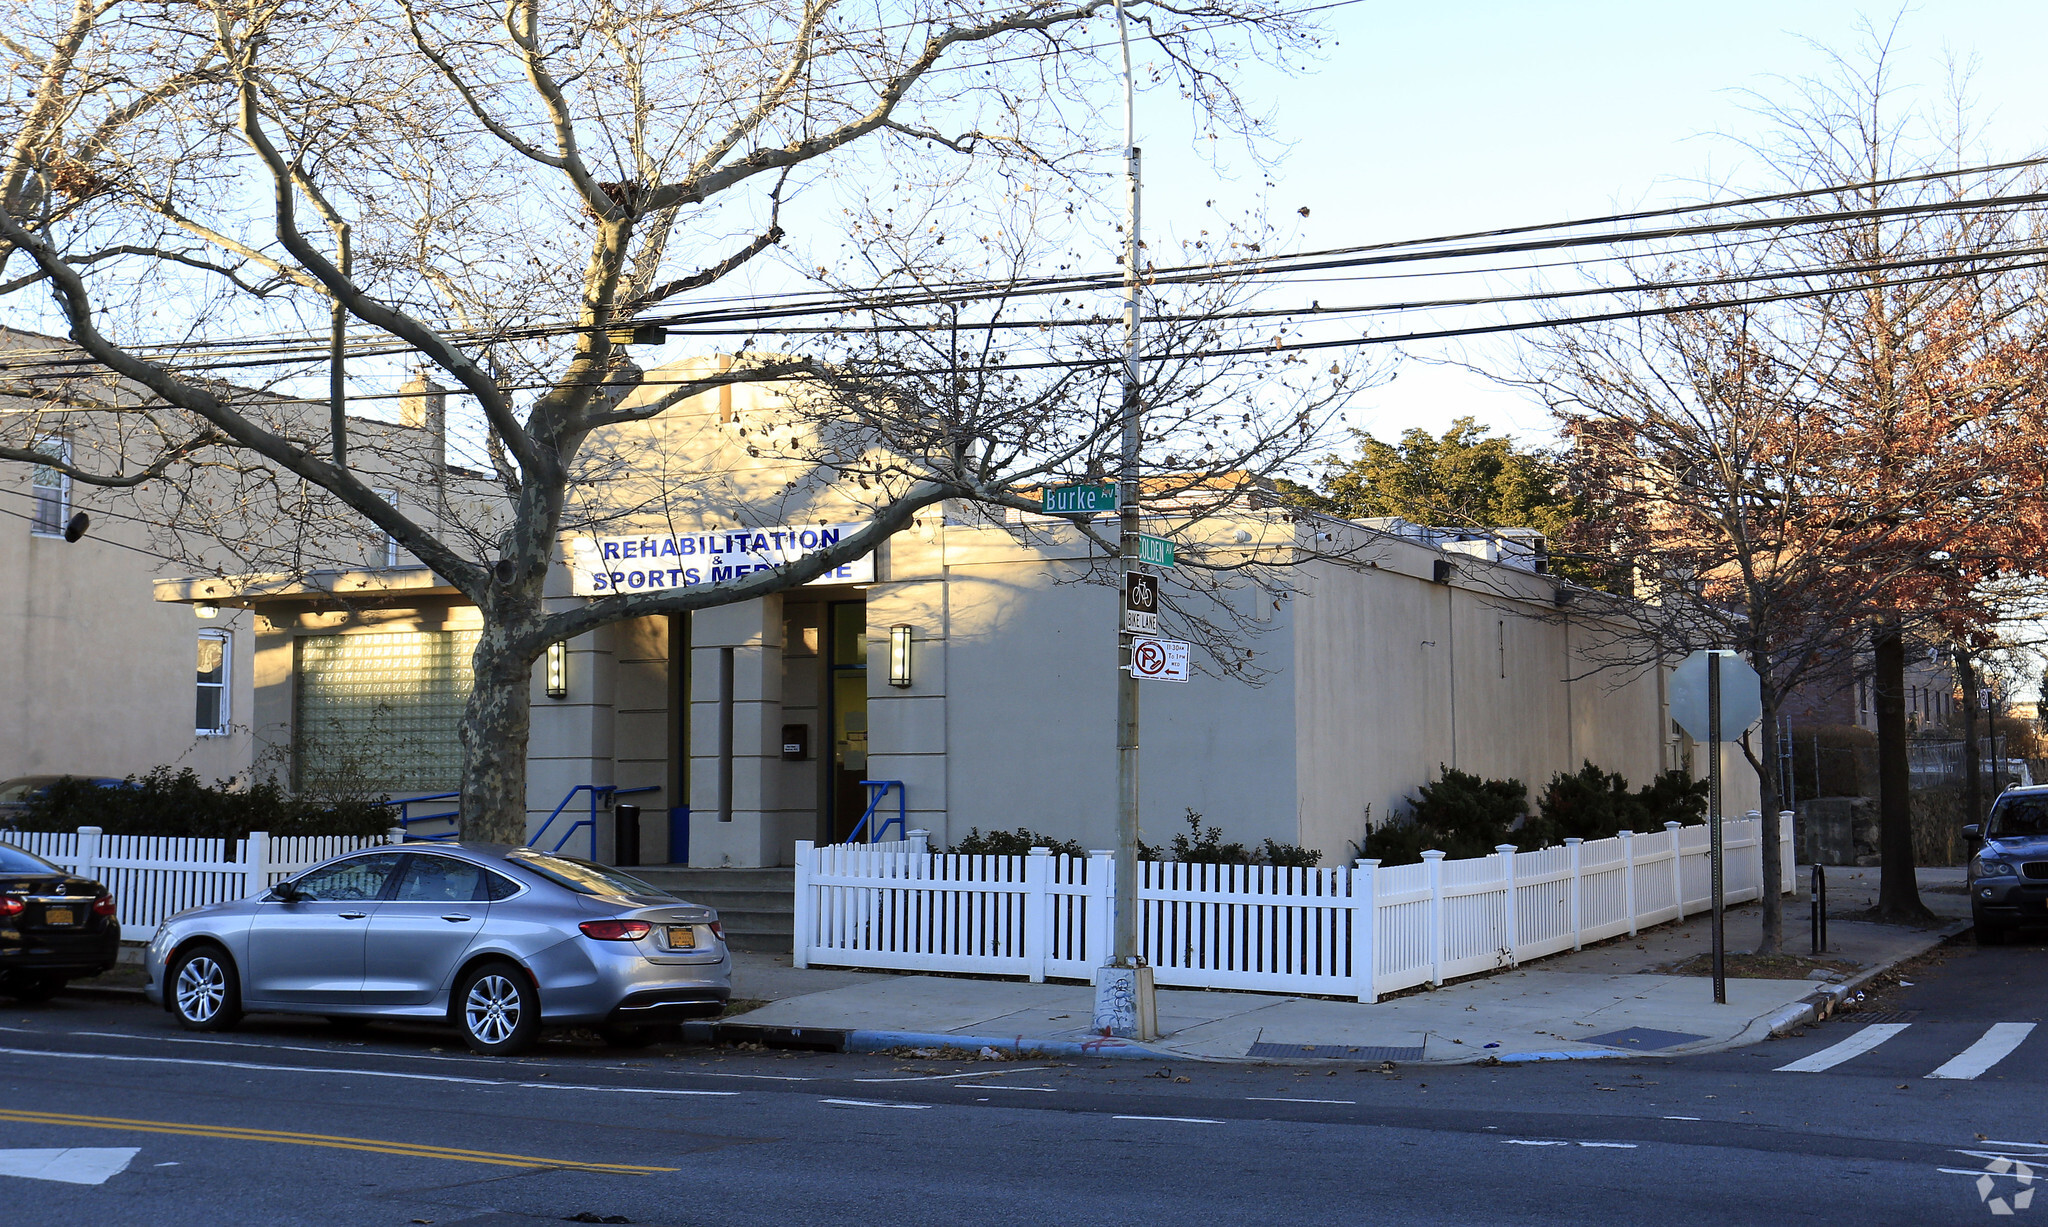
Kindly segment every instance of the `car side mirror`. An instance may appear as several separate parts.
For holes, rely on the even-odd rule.
[[[288,881],[279,883],[272,887],[265,897],[269,900],[277,902],[288,903],[296,902],[307,897],[292,883]]]
[[[1962,832],[1965,837],[1973,841],[1981,838],[1981,827],[1977,824],[1967,824],[1962,827]]]

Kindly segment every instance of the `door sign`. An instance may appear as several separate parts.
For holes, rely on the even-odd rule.
[[[1132,639],[1130,668],[1133,677],[1142,680],[1171,681],[1185,683],[1189,681],[1191,645],[1187,642],[1140,637]]]

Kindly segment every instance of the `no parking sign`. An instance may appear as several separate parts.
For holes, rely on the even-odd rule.
[[[1189,681],[1190,644],[1184,641],[1176,641],[1145,637],[1134,637],[1131,642],[1131,672],[1133,677],[1140,680],[1171,681],[1185,683]]]

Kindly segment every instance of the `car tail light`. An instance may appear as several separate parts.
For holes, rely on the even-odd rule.
[[[13,895],[0,895],[0,918],[9,918],[21,915],[25,909],[25,902],[21,897]]]
[[[614,941],[637,941],[647,936],[652,926],[647,921],[614,919],[583,922],[579,927],[586,936],[599,940]]]
[[[92,914],[103,917],[112,917],[116,911],[115,900],[111,893],[104,893],[95,900],[92,906]]]
[[[724,938],[721,921],[714,920],[709,923],[709,928],[712,934],[721,940]]]

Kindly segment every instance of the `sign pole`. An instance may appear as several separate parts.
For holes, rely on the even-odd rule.
[[[1712,965],[1713,999],[1716,1004],[1726,1004],[1724,920],[1724,882],[1721,759],[1721,652],[1713,651],[1708,654],[1706,662],[1708,739],[1710,751],[1708,768],[1710,839],[1710,869],[1712,904]]]
[[[1142,965],[1138,916],[1139,680],[1133,672],[1133,636],[1124,630],[1123,601],[1117,601],[1119,672],[1117,682],[1117,852],[1115,860],[1113,950],[1097,976],[1094,1023],[1098,1033],[1145,1040],[1156,1038],[1156,1013],[1150,969]],[[1139,360],[1141,336],[1140,235],[1140,151],[1136,144],[1134,78],[1124,7],[1120,0],[1115,7],[1122,53],[1128,210],[1123,282],[1126,338],[1122,405],[1119,592],[1127,591],[1140,554],[1140,443],[1141,386]]]

